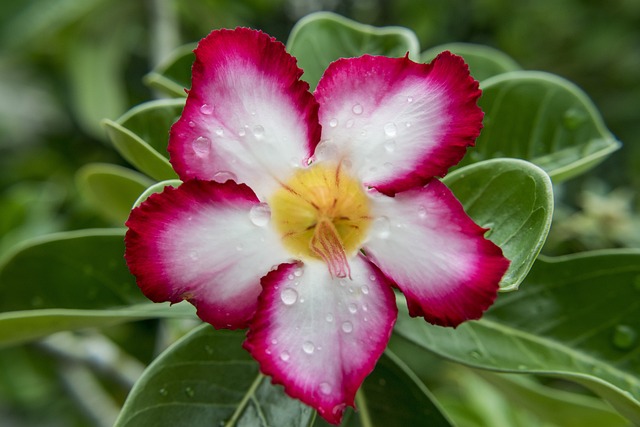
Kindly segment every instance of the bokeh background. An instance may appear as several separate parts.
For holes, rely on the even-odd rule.
[[[285,43],[295,21],[313,11],[330,10],[361,22],[378,26],[394,25],[405,26],[416,32],[423,50],[449,41],[487,44],[506,52],[524,68],[552,72],[573,81],[587,92],[603,115],[610,130],[625,144],[622,149],[593,171],[558,187],[556,215],[545,253],[554,255],[592,249],[616,247],[640,247],[639,198],[640,174],[640,0],[344,0],[3,0],[0,4],[0,255],[25,239],[57,231],[116,225],[92,207],[75,184],[76,171],[88,162],[106,162],[128,166],[111,147],[99,122],[103,118],[115,119],[132,106],[159,96],[143,84],[143,77],[177,46],[197,41],[214,28],[244,26],[261,29]],[[100,419],[77,404],[64,359],[57,359],[51,349],[34,346],[0,350],[0,424],[4,426],[100,426]],[[141,322],[109,331],[111,338],[124,343],[131,356],[146,364],[151,358],[152,342],[144,339],[155,326],[152,322]],[[111,383],[112,398],[123,400],[125,392]]]

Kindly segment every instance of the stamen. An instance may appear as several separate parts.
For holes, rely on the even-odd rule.
[[[316,225],[313,236],[309,244],[311,251],[326,262],[330,273],[332,277],[344,278],[347,277],[351,278],[350,273],[350,269],[345,252],[344,246],[334,225],[330,220],[323,218]]]

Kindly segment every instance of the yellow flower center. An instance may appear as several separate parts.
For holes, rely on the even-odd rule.
[[[348,260],[360,247],[365,237],[371,221],[369,199],[358,181],[347,175],[340,167],[329,167],[319,164],[297,171],[269,200],[272,222],[282,237],[285,246],[301,259],[310,258],[321,259],[327,263],[331,275],[335,277],[350,277]]]

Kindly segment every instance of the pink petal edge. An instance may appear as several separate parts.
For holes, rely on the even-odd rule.
[[[200,41],[195,51],[196,58],[192,70],[192,84],[182,115],[170,130],[169,151],[172,165],[182,180],[197,179],[223,181],[230,179],[247,184],[262,200],[279,181],[287,178],[292,168],[301,166],[311,155],[320,138],[321,130],[317,120],[318,104],[308,90],[308,84],[300,79],[303,71],[297,67],[295,58],[287,53],[283,44],[263,32],[244,28],[216,30]]]
[[[251,323],[244,346],[259,363],[263,373],[272,377],[273,383],[283,385],[287,394],[315,408],[324,419],[333,424],[339,424],[346,406],[354,406],[355,394],[366,376],[371,372],[386,346],[397,316],[394,294],[384,275],[361,255],[351,260],[352,280],[331,278],[323,262],[284,264],[262,279],[263,291],[260,296],[255,317]]]
[[[333,149],[321,150],[320,157],[325,151],[336,157],[334,161],[347,158],[362,182],[384,194],[389,195],[423,185],[435,176],[443,176],[450,167],[458,163],[466,152],[467,147],[474,145],[482,127],[483,111],[476,105],[481,93],[478,82],[472,78],[462,58],[447,51],[440,54],[429,64],[420,64],[407,59],[365,55],[361,57],[341,59],[331,64],[322,77],[314,94],[320,105],[319,117],[322,128],[322,144],[334,145]]]
[[[483,236],[487,230],[477,225],[468,217],[460,203],[446,186],[435,178],[425,187],[396,194],[394,198],[383,196],[376,200],[374,208],[377,218],[385,218],[385,235],[381,237],[374,231],[370,240],[364,244],[364,252],[405,295],[411,317],[421,316],[431,323],[442,326],[456,326],[467,320],[480,318],[495,300],[499,287],[499,283],[509,266],[509,260],[503,256],[501,248]]]
[[[277,235],[271,233],[268,227],[258,227],[250,221],[250,210],[260,204],[250,187],[230,181],[224,182],[189,180],[177,188],[166,187],[162,193],[153,194],[132,212],[126,224],[129,228],[125,237],[125,259],[141,290],[151,301],[176,303],[185,300],[197,307],[198,317],[218,328],[245,328],[255,311],[260,290],[260,278],[274,265],[288,259]],[[242,244],[242,253],[238,251]]]

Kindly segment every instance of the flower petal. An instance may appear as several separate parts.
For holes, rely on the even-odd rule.
[[[161,194],[154,194],[132,212],[126,224],[129,228],[125,238],[126,248],[125,257],[130,270],[136,276],[138,285],[146,296],[156,302],[169,301],[173,303],[188,300],[197,307],[199,317],[217,328],[233,328],[246,327],[254,312],[261,289],[260,280],[271,268],[289,259],[276,234],[268,225],[269,215],[268,206],[259,203],[253,192],[246,186],[230,181],[224,182],[190,180],[177,188],[167,187]]]
[[[351,260],[351,279],[333,279],[324,263],[313,261],[302,264],[284,264],[263,278],[262,283],[264,289],[260,297],[258,310],[250,326],[245,346],[259,363],[263,372],[272,376],[274,383],[283,384],[288,394],[316,408],[327,421],[338,424],[347,405],[354,406],[355,393],[364,379],[372,370],[387,344],[397,313],[393,291],[380,271],[360,255]]]
[[[273,189],[276,181],[286,179],[293,166],[301,166],[311,155],[319,139],[320,133],[317,117],[318,105],[308,90],[308,84],[299,79],[302,73],[283,45],[264,33],[244,28],[214,31],[201,41],[195,51],[196,58],[192,71],[192,84],[182,116],[173,126],[170,133],[169,150],[174,168],[183,180],[194,178],[224,182],[229,178],[250,186],[262,200]]]
[[[510,262],[503,257],[501,249],[483,236],[487,230],[478,226],[467,216],[459,202],[445,185],[435,179],[424,187],[396,194],[393,198],[382,196],[374,198],[372,209],[376,218],[373,222],[370,239],[364,246],[365,253],[405,294],[411,316],[422,316],[431,323],[446,326],[456,326],[467,319],[477,319],[493,302],[497,294],[499,282]]]
[[[461,58],[445,51],[428,64],[418,64],[406,58],[391,58],[376,56],[342,59],[331,64],[318,84],[315,95],[320,105],[319,119],[322,126],[322,143],[318,147],[318,160],[338,156],[333,161],[347,159],[363,183],[387,195],[425,184],[431,177],[444,175],[448,168],[458,163],[465,153],[467,147],[473,145],[481,130],[483,113],[476,103],[481,93],[477,82],[470,75],[467,66]]]

